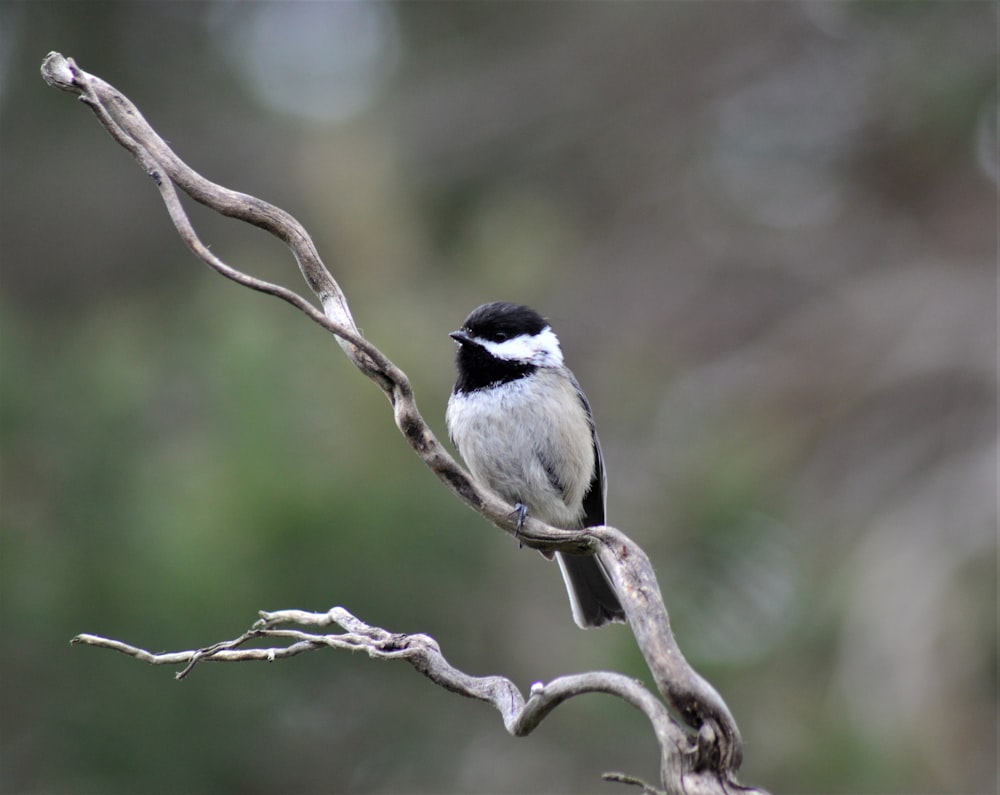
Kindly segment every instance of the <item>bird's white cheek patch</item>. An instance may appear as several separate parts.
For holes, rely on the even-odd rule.
[[[481,346],[495,357],[502,360],[527,362],[539,366],[562,366],[563,359],[558,339],[550,327],[546,328],[536,335],[520,335],[516,337],[502,342],[480,341]]]

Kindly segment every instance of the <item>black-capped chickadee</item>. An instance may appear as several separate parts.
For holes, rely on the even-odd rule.
[[[544,318],[528,307],[506,302],[493,302],[474,309],[460,329],[449,334],[458,344],[457,380],[447,406],[446,419],[449,435],[477,481],[517,507],[522,522],[526,513],[554,527],[573,529],[604,524],[606,483],[602,455],[589,404],[573,374],[564,364],[558,338]],[[612,621],[625,622],[625,613],[598,559],[591,555],[555,554],[566,584],[575,621],[581,628],[596,627]]]

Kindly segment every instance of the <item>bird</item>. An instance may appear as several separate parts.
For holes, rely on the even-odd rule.
[[[574,374],[565,366],[558,338],[546,319],[528,306],[496,300],[473,309],[460,328],[449,335],[458,345],[456,360],[457,378],[446,408],[447,433],[477,482],[516,507],[519,530],[527,515],[558,528],[575,529],[605,524],[606,476],[600,443],[596,432],[591,407]],[[610,578],[596,556],[555,553],[566,586],[574,622],[584,629],[627,620]]]

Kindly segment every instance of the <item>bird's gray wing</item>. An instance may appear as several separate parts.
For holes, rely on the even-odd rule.
[[[583,505],[584,509],[583,526],[592,526],[603,525],[606,520],[606,477],[601,446],[597,435],[591,407],[587,398],[575,378],[571,376],[572,382],[576,390],[578,398],[584,406],[591,432],[594,451],[595,465],[590,484],[584,498]]]

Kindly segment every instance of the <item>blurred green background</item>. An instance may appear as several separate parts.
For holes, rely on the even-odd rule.
[[[510,739],[492,709],[437,689],[408,667],[330,651],[270,665],[203,665],[186,681],[115,654],[67,644],[76,632],[97,632],[155,649],[187,649],[239,634],[261,609],[347,607],[374,625],[435,635],[452,663],[472,673],[509,675],[522,687],[563,673],[603,668],[647,676],[625,627],[585,633],[574,627],[557,569],[458,505],[406,447],[378,390],[352,369],[329,337],[281,302],[240,289],[205,269],[177,240],[152,184],[80,104],[41,83],[38,65],[55,48],[127,93],[183,158],[214,180],[276,202],[304,222],[351,301],[359,326],[412,378],[423,413],[441,438],[454,349],[447,335],[474,305],[497,297],[529,303],[549,316],[594,407],[610,475],[610,518],[651,554],[682,648],[730,704],[746,740],[745,780],[777,791],[807,793],[966,793],[995,791],[997,754],[997,16],[995,3],[1,3],[0,8],[0,442],[2,449],[0,788],[4,793],[621,792],[598,775],[616,769],[656,780],[656,747],[642,716],[611,698],[593,696],[564,705],[529,739]],[[260,231],[191,208],[202,237],[230,264],[305,291],[287,251]]]

